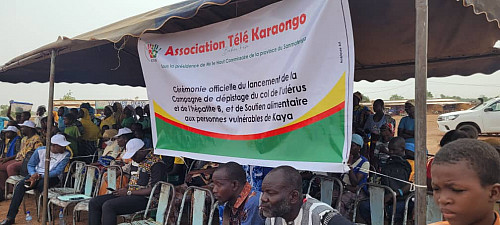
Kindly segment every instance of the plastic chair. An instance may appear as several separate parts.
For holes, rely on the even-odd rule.
[[[411,193],[407,196],[407,197],[405,201],[405,205],[403,221],[403,225],[406,225],[407,223],[408,216],[410,212],[409,211],[409,204],[415,196],[415,193],[413,192]]]
[[[9,177],[8,177],[5,183],[5,189],[4,196],[7,197],[8,193],[7,189],[9,184],[13,185],[13,191],[15,191],[15,187],[26,177],[19,175],[14,175]],[[40,194],[34,190],[29,190],[25,192],[25,194],[34,195],[35,195],[35,204],[37,213],[38,218],[39,217],[40,201],[37,202],[36,199],[37,199],[42,196]],[[24,197],[22,202],[23,204],[23,208],[25,215],[26,213],[26,203],[24,199]]]
[[[20,182],[23,178],[24,180],[24,176],[19,175],[15,175],[13,176],[9,176],[5,182],[5,190],[4,194],[5,198],[7,198],[8,192],[8,186],[9,184],[13,185],[13,191],[18,182]]]
[[[189,186],[186,190],[183,196],[177,221],[177,225],[181,225],[181,223],[182,218],[184,209],[188,196],[191,196],[191,212],[192,216],[190,218],[190,224],[204,224],[204,216],[206,211],[205,202],[208,195],[210,199],[210,209],[209,214],[208,225],[212,225],[213,215],[216,208],[214,195],[211,191],[207,189],[194,186]],[[187,223],[182,223],[183,224],[189,224]]]
[[[83,195],[89,198],[93,197],[97,194],[100,181],[102,175],[102,171],[98,167],[91,165],[86,165],[84,169],[85,173],[85,181],[84,186]],[[51,205],[55,205],[63,208],[63,212],[64,214],[67,207],[72,204],[76,204],[79,202],[86,200],[86,199],[62,200],[61,201],[60,197],[65,197],[78,196],[75,194],[69,194],[65,195],[61,195],[50,199],[48,204],[49,210],[48,209],[49,215],[49,219],[52,219],[50,214],[51,210]]]
[[[54,197],[55,197],[62,195],[71,194],[75,194],[80,192],[85,178],[84,175],[84,169],[86,165],[85,162],[79,161],[75,161],[70,164],[69,169],[66,175],[65,180],[63,187],[59,187],[51,188],[49,190],[49,196]]]
[[[111,165],[105,168],[105,169],[107,173],[107,178],[108,188],[113,188],[111,189],[118,190],[117,186],[121,188],[121,181],[123,174],[122,168],[119,166],[115,165]],[[81,211],[89,211],[89,203],[90,199],[86,199],[77,203],[74,208],[73,211],[72,218],[73,216],[73,225],[75,225]],[[100,178],[101,178],[99,182],[99,187],[103,184],[102,180],[105,177],[101,175]],[[93,195],[96,196],[100,188],[96,188],[96,193]],[[119,186],[118,186],[116,181],[118,176],[119,183],[118,181]]]
[[[321,198],[320,201],[321,201],[329,205],[338,210],[340,209],[341,203],[341,197],[343,193],[343,183],[339,179],[332,177],[321,175],[317,175],[312,177],[309,183],[307,194],[310,194],[313,183],[314,182],[318,179],[320,180],[320,184],[321,190],[320,189],[321,196],[320,194]],[[334,207],[332,197],[333,199],[333,193],[335,186],[338,186],[339,192],[337,200]]]
[[[429,224],[437,222],[444,220],[443,219],[441,211],[439,207],[434,200],[433,195],[429,194],[427,196],[427,203],[426,220],[427,224]]]
[[[166,182],[160,181],[155,184],[149,197],[149,200],[147,205],[146,210],[144,210],[143,220],[135,221],[128,223],[122,223],[119,225],[125,225],[129,224],[134,225],[145,225],[149,224],[160,225],[166,224],[166,222],[170,214],[172,206],[174,203],[175,193],[175,189],[173,185]],[[160,193],[158,201],[158,207],[150,209],[151,205],[151,202],[158,187],[160,187]],[[156,210],[155,217],[154,221],[148,219],[149,212],[155,210]]]
[[[370,206],[371,222],[372,225],[384,225],[384,218],[385,206],[384,202],[385,192],[391,193],[393,204],[392,214],[389,225],[394,225],[394,220],[396,212],[396,205],[397,201],[396,198],[396,194],[390,187],[383,185],[371,183],[366,183],[361,185],[357,192],[357,196],[354,205],[353,222],[356,223],[356,219],[359,202],[367,199],[360,199],[360,193],[364,190],[364,186],[368,186]]]

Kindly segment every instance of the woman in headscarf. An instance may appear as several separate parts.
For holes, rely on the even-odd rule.
[[[123,112],[123,107],[120,102],[115,102],[113,105],[113,112],[114,110],[113,117],[115,118],[116,124],[122,125],[121,124],[124,117]]]
[[[58,122],[58,127],[61,132],[64,132],[66,126],[65,125],[64,120],[64,116],[68,114],[69,113],[69,109],[67,107],[61,106],[58,110],[58,117],[59,115]]]
[[[125,128],[131,128],[132,124],[134,124],[136,120],[135,116],[135,112],[134,108],[130,105],[126,105],[128,106],[124,109],[123,113],[125,116],[126,117],[122,120],[121,127]]]
[[[83,127],[85,131],[80,140],[79,145],[79,156],[91,156],[96,152],[97,148],[97,143],[100,137],[100,129],[91,120],[90,114],[86,108],[81,108],[79,112],[79,117]],[[92,161],[92,158],[89,157],[82,160],[88,163]]]
[[[110,128],[112,128],[113,125],[117,123],[116,122],[113,112],[114,112],[112,107],[108,105],[104,108],[104,112],[105,118],[101,121],[100,128],[102,131],[103,126],[107,125]]]
[[[95,118],[95,112],[94,108],[90,105],[90,103],[86,102],[88,103],[82,103],[80,106],[80,108],[83,108],[87,109],[90,116],[90,120],[95,124],[98,126],[99,126],[100,122],[101,121],[97,118]]]

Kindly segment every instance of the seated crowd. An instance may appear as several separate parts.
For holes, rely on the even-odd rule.
[[[146,209],[148,202],[158,205],[158,194],[152,199],[148,198],[156,182],[165,181],[175,186],[174,204],[167,219],[167,224],[174,224],[178,220],[181,199],[188,186],[198,186],[211,190],[219,204],[216,212],[219,225],[254,224],[350,224],[361,221],[371,223],[369,193],[366,183],[375,183],[388,186],[396,195],[395,223],[402,224],[404,210],[412,211],[413,201],[407,210],[405,202],[412,191],[414,168],[414,102],[408,101],[405,106],[408,115],[401,120],[395,137],[395,120],[383,112],[384,103],[381,99],[374,102],[374,114],[367,108],[359,105],[362,97],[359,92],[354,94],[353,130],[350,154],[347,163],[350,170],[343,174],[326,174],[342,181],[343,192],[334,192],[332,202],[340,204],[338,209],[320,201],[320,186],[310,171],[299,171],[289,166],[281,166],[274,168],[240,164],[233,162],[223,164],[193,160],[186,158],[155,155],[152,142],[149,106],[134,108],[130,106],[123,108],[119,102],[105,107],[102,118],[96,118],[94,109],[88,103],[75,110],[61,107],[54,116],[50,150],[49,187],[57,186],[66,174],[69,163],[73,161],[83,161],[104,171],[111,165],[119,165],[125,173],[117,179],[117,190],[107,189],[107,181],[103,178],[97,195],[90,200],[88,221],[90,225],[107,224],[117,224],[119,215],[127,215]],[[12,197],[2,195],[6,190],[0,190],[0,200],[12,198],[7,216],[0,224],[14,224],[24,193],[31,188],[42,193],[44,172],[45,141],[47,117],[42,117],[46,110],[40,106],[34,122],[30,121],[30,114],[24,113],[9,121],[1,136],[0,189],[4,188],[8,177],[18,175],[25,177],[16,186]],[[440,143],[442,147],[458,139],[473,139],[478,137],[465,131],[456,130],[448,132]],[[430,157],[427,170],[428,187],[440,186],[442,181],[433,182],[432,177],[433,165],[442,165],[450,162],[436,156],[437,164]],[[390,217],[393,210],[392,195],[386,192],[384,200],[386,216]],[[358,211],[358,218],[352,218],[356,206]]]

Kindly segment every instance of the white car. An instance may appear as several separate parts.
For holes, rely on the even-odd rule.
[[[500,133],[500,98],[495,98],[467,110],[448,113],[443,114],[438,117],[437,122],[440,130],[444,132],[461,128],[466,126],[477,131],[478,134],[485,134]]]

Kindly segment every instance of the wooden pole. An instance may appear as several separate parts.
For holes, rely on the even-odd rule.
[[[426,172],[426,163],[427,159],[426,146],[426,135],[427,131],[426,126],[426,114],[427,106],[426,102],[427,94],[427,60],[428,38],[428,0],[415,0],[416,14],[415,64],[415,108],[416,112],[415,119],[415,179],[417,185],[416,192],[416,204],[415,211],[416,225],[426,225],[426,209],[427,205],[426,200]]]
[[[53,122],[53,117],[52,113],[53,109],[54,87],[55,67],[56,51],[54,48],[51,53],[51,64],[50,68],[49,89],[49,94],[48,113],[47,124],[46,145],[45,164],[43,194],[42,215],[41,213],[42,219],[42,225],[47,225],[48,200],[49,174],[50,161],[51,133]]]

